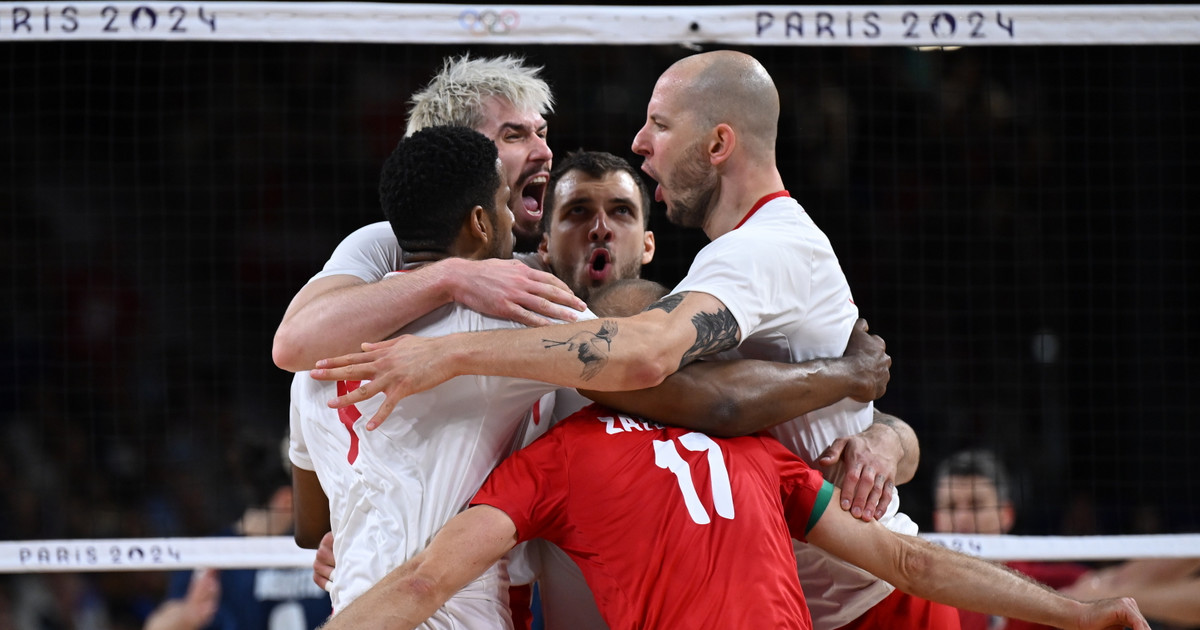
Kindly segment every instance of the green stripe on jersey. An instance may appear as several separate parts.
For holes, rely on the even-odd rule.
[[[819,491],[815,501],[808,521],[806,527],[805,532],[806,536],[816,524],[827,507],[833,495],[833,485],[828,481],[823,481],[822,487]]]

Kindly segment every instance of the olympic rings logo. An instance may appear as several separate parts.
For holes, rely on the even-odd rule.
[[[509,33],[516,29],[520,21],[519,13],[512,10],[504,10],[499,12],[488,9],[483,11],[465,10],[459,16],[460,25],[469,32],[475,35],[486,35],[491,34],[500,35]]]

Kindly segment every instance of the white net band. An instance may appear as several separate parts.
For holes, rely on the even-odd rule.
[[[290,537],[207,537],[191,538],[54,540],[0,542],[0,573],[174,570],[201,568],[306,568],[312,565],[315,551],[298,548]],[[1066,561],[1076,560],[1119,560],[1136,558],[1200,557],[1200,534],[1104,536],[1028,536],[925,534],[923,538],[961,552],[997,561],[1020,560]]]
[[[256,2],[55,2],[33,4],[0,2],[0,41],[81,40],[276,41],[475,44],[695,44],[810,46],[909,46],[913,47],[1142,44],[1200,43],[1200,5],[1082,5],[770,6],[575,6]]]

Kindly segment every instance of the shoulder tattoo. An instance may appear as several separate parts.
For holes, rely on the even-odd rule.
[[[728,309],[723,306],[715,313],[700,312],[692,317],[692,322],[696,330],[696,340],[692,347],[685,352],[681,360],[681,366],[686,364],[697,358],[737,347],[739,330],[738,324]]]

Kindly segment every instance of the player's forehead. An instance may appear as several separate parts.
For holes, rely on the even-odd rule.
[[[523,131],[529,133],[547,130],[548,124],[543,115],[535,109],[523,109],[519,108],[506,98],[499,95],[492,95],[483,100],[480,107],[481,121],[478,131],[490,137],[494,137],[503,131]]]
[[[597,177],[577,169],[564,173],[555,184],[554,197],[554,207],[550,215],[552,220],[556,221],[574,208],[583,206],[595,210],[600,210],[617,206],[628,207],[635,217],[641,218],[644,211],[642,193],[630,174],[622,170],[610,170]]]

